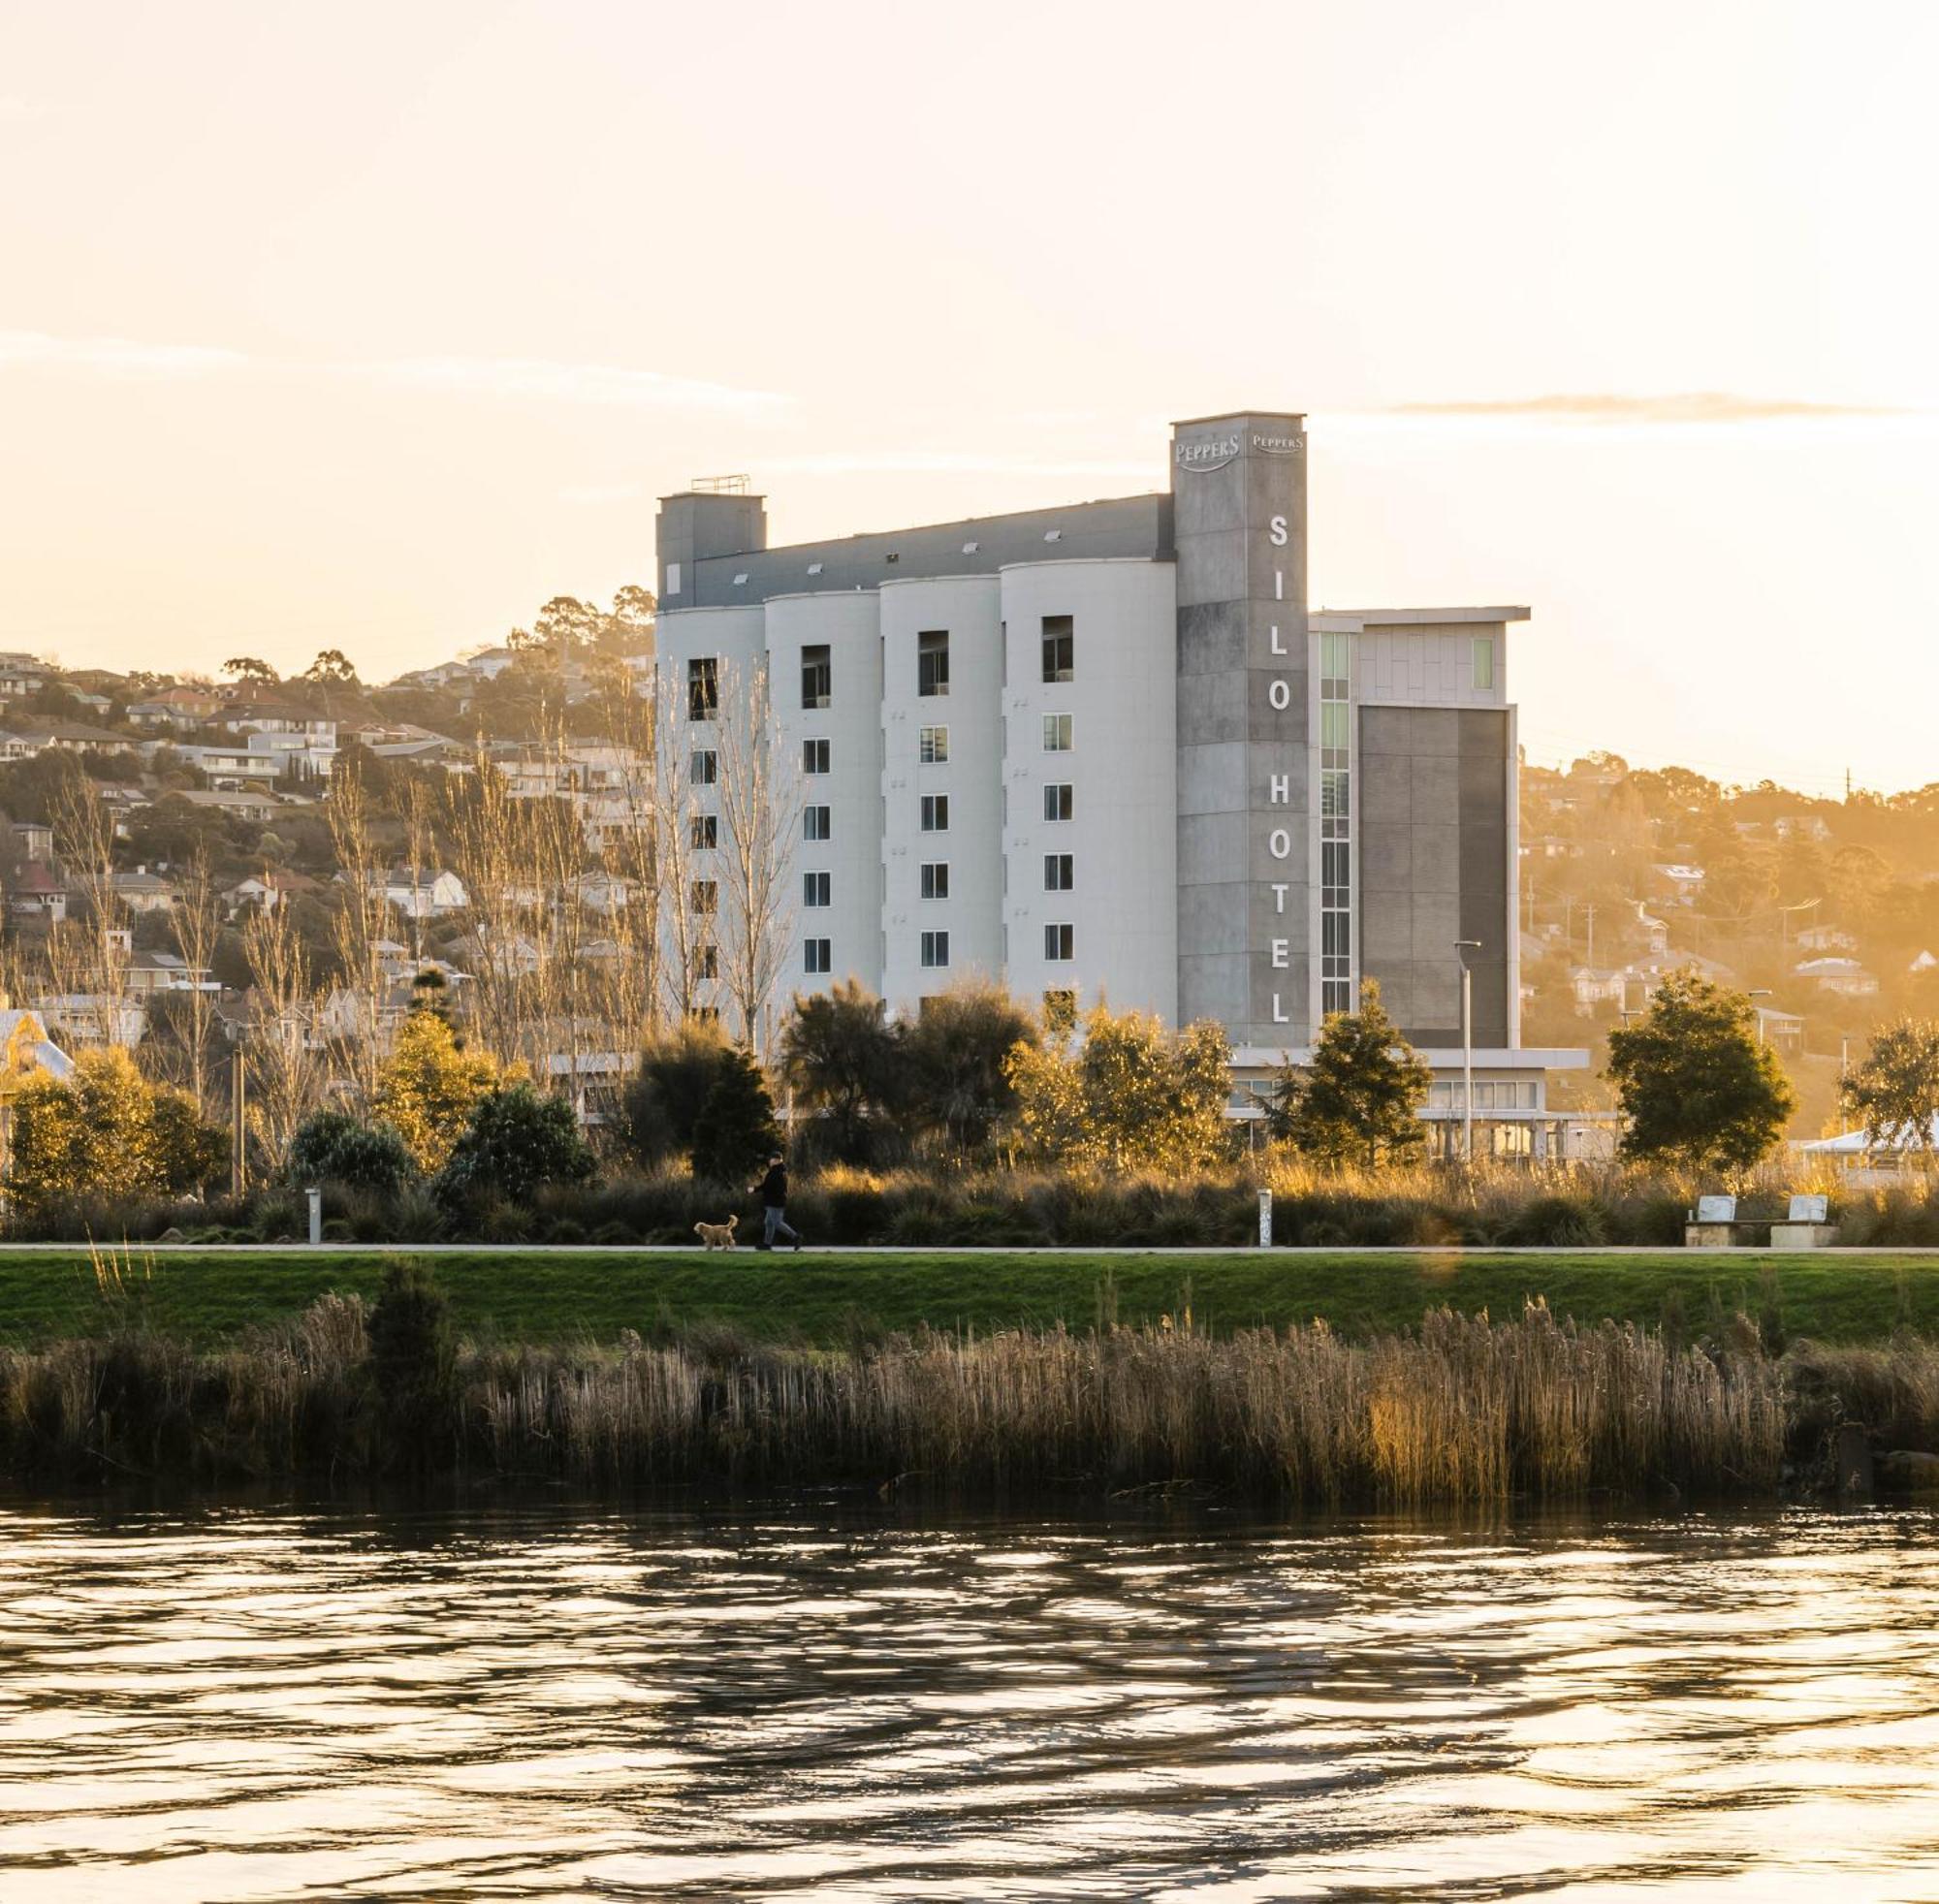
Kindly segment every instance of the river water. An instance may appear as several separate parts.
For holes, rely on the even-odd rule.
[[[1216,1517],[909,1519],[798,1504],[734,1512],[470,1511],[0,1509],[0,1898],[9,1904],[344,1898],[1185,1899],[1400,1897],[1939,1899],[1939,1518],[1916,1512],[1715,1514],[1443,1524],[1397,1521],[1231,1523]]]

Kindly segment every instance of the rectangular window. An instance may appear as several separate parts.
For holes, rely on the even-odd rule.
[[[687,691],[689,718],[694,721],[707,721],[715,717],[718,706],[718,657],[690,657],[687,670]]]
[[[947,726],[925,726],[919,729],[919,758],[921,765],[945,764],[949,757],[949,731]]]
[[[697,968],[699,978],[715,981],[718,977],[718,950],[715,944],[710,941],[701,944],[698,948]]]
[[[920,697],[946,696],[949,692],[949,637],[947,631],[923,631],[918,634],[918,693]]]
[[[804,906],[811,908],[825,908],[831,904],[831,875],[827,871],[804,873]]]
[[[1344,687],[1350,677],[1350,637],[1342,632],[1322,632],[1319,637],[1319,673],[1323,681],[1340,682]]]
[[[696,880],[691,885],[691,909],[695,915],[712,916],[717,909],[717,882],[711,880]]]
[[[949,896],[949,866],[947,862],[931,862],[920,865],[920,893],[923,900],[946,900]]]
[[[1337,911],[1321,911],[1321,949],[1323,957],[1348,957],[1351,950],[1351,921],[1348,913]]]
[[[690,757],[690,782],[697,785],[714,785],[717,777],[717,755],[714,749],[694,749]]]
[[[803,745],[803,773],[810,776],[826,775],[830,772],[830,740],[823,739],[805,739]]]
[[[920,936],[920,963],[923,968],[947,968],[949,961],[949,936],[948,931],[923,931]]]
[[[1491,691],[1495,684],[1495,646],[1492,636],[1478,636],[1472,639],[1472,683],[1475,690]]]
[[[804,837],[805,841],[825,842],[832,838],[831,817],[831,808],[826,805],[811,805],[804,808],[803,815]]]
[[[1043,617],[1041,627],[1042,681],[1047,683],[1071,682],[1074,679],[1074,638],[1072,617]]]
[[[692,816],[690,828],[690,843],[693,849],[700,850],[715,848],[717,841],[717,816],[711,814]]]
[[[1345,770],[1326,770],[1321,774],[1321,816],[1346,815],[1349,811],[1349,773]]]
[[[807,974],[828,974],[832,969],[832,941],[825,937],[811,937],[804,940],[804,952],[803,968]]]
[[[1071,961],[1074,957],[1074,927],[1068,923],[1053,923],[1043,926],[1044,960],[1054,962]]]
[[[1047,822],[1067,822],[1072,818],[1073,803],[1073,788],[1071,783],[1047,783],[1043,790],[1043,815]]]
[[[669,561],[665,567],[665,592],[669,595],[679,594],[682,590],[682,564],[677,561]]]
[[[1053,892],[1069,891],[1074,886],[1073,856],[1068,853],[1045,855],[1043,863],[1044,878],[1044,890]]]
[[[1072,714],[1047,714],[1042,717],[1043,748],[1047,751],[1068,751],[1072,749],[1073,738]]]
[[[1322,703],[1320,709],[1320,740],[1322,747],[1344,749],[1350,745],[1349,725],[1350,721],[1349,705],[1344,701],[1328,701]]]
[[[828,645],[804,646],[802,652],[802,706],[804,710],[822,710],[830,707],[832,695],[832,665],[831,651]]]
[[[921,799],[920,819],[921,831],[926,833],[942,832],[949,830],[949,797],[945,795],[922,795]]]

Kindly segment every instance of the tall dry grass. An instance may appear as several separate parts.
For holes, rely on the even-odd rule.
[[[1679,1347],[1652,1329],[1559,1321],[1539,1304],[1508,1322],[1433,1313],[1416,1332],[1348,1344],[1321,1325],[1213,1337],[1189,1325],[897,1337],[841,1351],[758,1348],[716,1334],[565,1351],[467,1347],[459,1357],[447,1438],[455,1458],[474,1474],[594,1485],[863,1481],[990,1492],[1074,1488],[1110,1492],[1189,1483],[1311,1506],[1455,1504],[1609,1491],[1772,1489],[1788,1457],[1845,1418],[1877,1419],[1905,1446],[1939,1441],[1939,1345],[1907,1340],[1885,1349],[1764,1353],[1752,1327],[1732,1329],[1728,1346]],[[365,1309],[356,1298],[329,1297],[289,1325],[222,1350],[199,1351],[143,1333],[0,1353],[0,1468],[18,1478],[132,1475],[186,1478],[380,1474],[421,1452],[393,1446],[371,1375]]]

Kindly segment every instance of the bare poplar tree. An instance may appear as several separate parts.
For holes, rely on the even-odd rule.
[[[528,1050],[529,987],[524,984],[519,950],[533,896],[524,882],[526,857],[520,837],[526,821],[506,776],[481,747],[468,773],[451,775],[446,781],[446,818],[453,843],[453,869],[466,889],[472,939],[470,1003],[472,1028],[486,1048],[504,1065],[522,1061]]]
[[[128,990],[128,927],[124,908],[114,886],[114,822],[90,780],[79,771],[63,777],[50,801],[49,812],[56,858],[66,872],[71,893],[79,889],[88,909],[84,925],[49,935],[49,967],[58,992],[93,998],[97,1042],[117,1042]]]
[[[183,1048],[182,1079],[206,1119],[210,1113],[208,1048],[214,1021],[214,997],[206,988],[220,928],[216,885],[206,852],[200,845],[177,881],[178,895],[172,921],[178,953],[188,969],[189,988],[176,1027]]]
[[[288,902],[252,909],[242,928],[243,948],[253,983],[256,1007],[245,1049],[249,1121],[269,1154],[283,1158],[299,1126],[324,1099],[330,1074],[320,1029],[319,1002],[307,951],[293,923]]]
[[[355,770],[342,770],[334,776],[324,809],[341,878],[333,928],[347,1000],[341,1043],[346,1066],[361,1102],[369,1103],[382,1055],[382,1030],[385,988],[379,944],[387,936],[390,910],[382,877],[386,870],[375,840],[366,790]]]
[[[770,704],[765,669],[758,669],[743,679],[723,679],[715,732],[718,751],[716,866],[718,870],[716,919],[721,977],[743,1041],[763,1056],[771,1043],[773,1006],[795,916],[790,879],[792,841],[802,808],[798,765],[784,758]]]

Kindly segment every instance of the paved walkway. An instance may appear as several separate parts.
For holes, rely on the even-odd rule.
[[[1675,1245],[1508,1246],[1451,1244],[1274,1246],[1263,1253],[1258,1246],[912,1246],[810,1245],[798,1253],[784,1247],[771,1253],[805,1264],[818,1257],[953,1257],[964,1256],[1157,1257],[1255,1256],[1265,1253],[1286,1257],[1401,1256],[1659,1257],[1687,1254],[1695,1258],[1767,1258],[1800,1262],[1823,1257],[1939,1257],[1939,1246],[1835,1246],[1805,1252],[1744,1246],[1693,1249]],[[444,1254],[701,1256],[707,1253],[697,1245],[415,1243],[232,1244],[177,1242],[27,1243],[4,1242],[0,1253],[202,1254],[324,1253],[337,1255]],[[744,1259],[763,1253],[745,1245],[731,1254]]]

